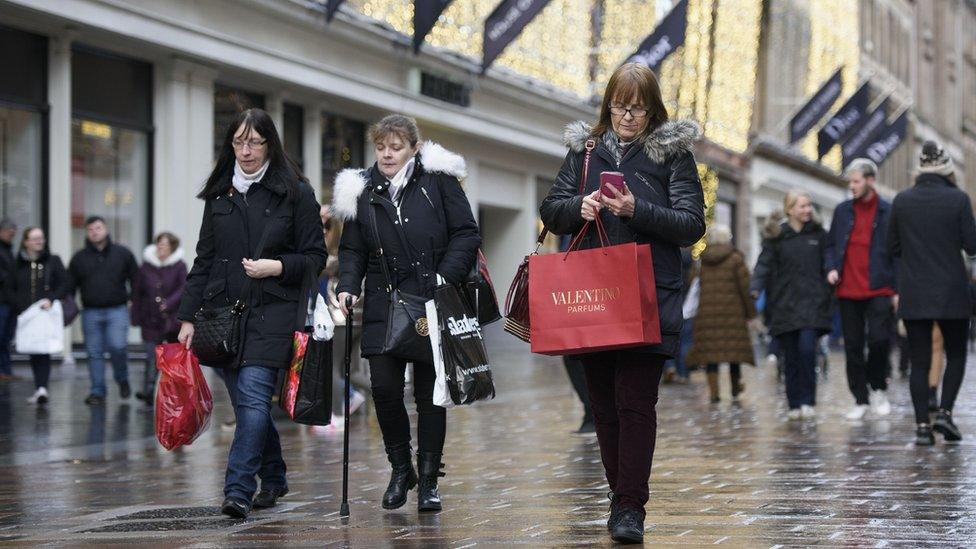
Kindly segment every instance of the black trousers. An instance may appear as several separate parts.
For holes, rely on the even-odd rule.
[[[936,320],[926,319],[924,320],[904,320],[911,356],[910,388],[917,423],[929,423],[928,399],[929,395],[929,383],[928,379],[932,356],[932,334],[933,322],[937,322],[943,336],[946,359],[945,371],[943,377],[940,408],[951,412],[963,380],[966,360],[969,319],[942,319]]]
[[[577,356],[564,356],[563,361],[568,376],[574,389],[584,408],[584,421],[592,421],[592,415],[583,363]]]
[[[872,299],[862,300],[839,299],[839,304],[844,340],[846,360],[846,370],[849,388],[859,406],[868,404],[868,385],[874,390],[887,390],[887,377],[890,366],[890,347],[894,321],[892,301],[891,297],[877,297]],[[867,347],[867,356],[865,356],[865,343]]]
[[[47,354],[34,354],[29,356],[30,364],[32,368],[35,385],[36,388],[47,388],[49,381],[51,366],[51,357]]]
[[[409,420],[404,402],[405,373],[406,361],[389,356],[377,355],[369,358],[372,393],[378,421],[386,448],[391,449],[410,443],[411,439]],[[425,452],[442,453],[446,432],[446,409],[433,404],[433,393],[435,376],[433,364],[414,363],[414,398],[418,414],[417,434],[419,451]]]
[[[644,514],[644,507],[649,497],[649,479],[656,440],[657,421],[656,408],[660,381],[667,356],[622,350],[596,353],[582,356],[601,456],[610,490],[614,493],[614,507],[630,508]]]

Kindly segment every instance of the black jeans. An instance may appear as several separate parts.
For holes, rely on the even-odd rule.
[[[946,359],[945,371],[943,377],[941,401],[940,408],[951,412],[963,380],[967,353],[966,345],[969,327],[969,319],[909,320],[905,319],[905,324],[911,357],[910,389],[917,423],[929,423],[928,399],[929,395],[929,373],[932,357],[932,334],[933,322],[937,322],[943,336]]]
[[[574,389],[584,408],[584,421],[592,421],[592,413],[591,411],[585,373],[582,361],[577,356],[564,356],[563,361],[568,376]]]
[[[390,449],[411,442],[409,419],[404,402],[405,373],[406,361],[388,356],[378,355],[369,357],[371,386],[378,422],[380,426],[385,446]],[[446,408],[433,405],[433,395],[435,376],[433,364],[414,363],[414,397],[418,414],[418,450],[424,452],[442,453],[446,432]]]
[[[874,390],[887,390],[886,377],[890,367],[890,344],[893,331],[893,312],[891,297],[877,297],[866,300],[839,299],[839,306],[843,331],[846,360],[846,370],[849,388],[859,406],[868,404],[868,385]],[[865,342],[867,346],[867,356],[865,359]]]
[[[49,380],[51,368],[51,357],[47,354],[34,354],[29,356],[30,364],[32,368],[35,385],[36,388],[47,388]]]
[[[644,507],[649,497],[648,483],[656,440],[658,391],[666,356],[622,350],[596,353],[582,356],[601,456],[609,486],[614,495],[614,507],[619,508],[632,508],[644,515]]]
[[[785,382],[789,409],[796,409],[804,405],[814,406],[816,399],[816,349],[818,338],[818,332],[813,329],[803,329],[784,333],[778,336],[785,355]]]
[[[738,363],[729,363],[730,376],[737,377],[741,375],[741,365]],[[706,364],[706,373],[718,373],[719,366],[720,365],[716,363]]]

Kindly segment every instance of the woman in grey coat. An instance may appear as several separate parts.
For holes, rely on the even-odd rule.
[[[961,432],[952,420],[952,408],[963,379],[967,352],[966,343],[972,307],[969,291],[969,279],[962,253],[976,254],[976,225],[969,196],[957,187],[952,160],[938,143],[926,141],[922,148],[915,186],[898,194],[893,203],[887,243],[890,255],[899,260],[897,288],[899,296],[898,312],[906,327],[912,364],[910,384],[917,425],[916,445],[934,445],[933,429],[943,435],[948,442],[962,440]],[[932,355],[932,329],[936,321],[942,333],[947,358],[940,406],[934,423],[930,423],[928,404],[928,378]]]

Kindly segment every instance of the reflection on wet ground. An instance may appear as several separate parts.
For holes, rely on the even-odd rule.
[[[209,375],[217,402],[211,428],[190,447],[167,453],[153,439],[153,415],[138,401],[120,402],[113,387],[105,407],[86,407],[87,377],[84,365],[56,368],[51,384],[52,402],[42,411],[25,403],[33,388],[29,380],[0,384],[0,543],[7,545],[149,543],[201,547],[290,545],[375,547],[566,546],[610,545],[605,531],[606,491],[595,438],[571,435],[581,416],[559,358],[531,356],[523,346],[493,329],[489,339],[499,396],[495,401],[449,412],[446,477],[441,482],[445,512],[419,516],[412,502],[396,512],[383,511],[378,504],[389,475],[373,411],[354,417],[351,435],[351,519],[338,517],[341,482],[341,431],[301,427],[279,417],[291,491],[275,509],[253,513],[245,522],[219,516],[225,458],[232,434],[219,427],[230,415],[226,393],[216,376]],[[834,355],[831,377],[820,386],[816,421],[786,422],[782,392],[771,370],[746,368],[747,390],[741,403],[708,404],[702,374],[695,374],[691,386],[664,385],[659,406],[660,437],[652,477],[646,539],[647,545],[804,546],[976,546],[976,405],[972,376],[964,386],[954,417],[968,438],[958,445],[915,448],[907,380],[895,379],[890,390],[895,409],[888,420],[847,421],[842,417],[851,404],[840,355]],[[133,366],[133,378],[141,377],[141,366]],[[29,370],[20,366],[16,373],[29,377]]]

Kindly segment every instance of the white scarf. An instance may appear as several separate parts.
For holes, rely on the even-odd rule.
[[[258,182],[262,179],[268,168],[270,162],[266,161],[262,167],[258,171],[253,174],[249,174],[245,173],[239,162],[235,161],[234,171],[232,179],[232,183],[235,189],[242,194],[246,195],[251,185]]]
[[[412,157],[397,173],[390,181],[390,194],[392,199],[396,201],[402,189],[409,180],[415,167],[415,157]]]

